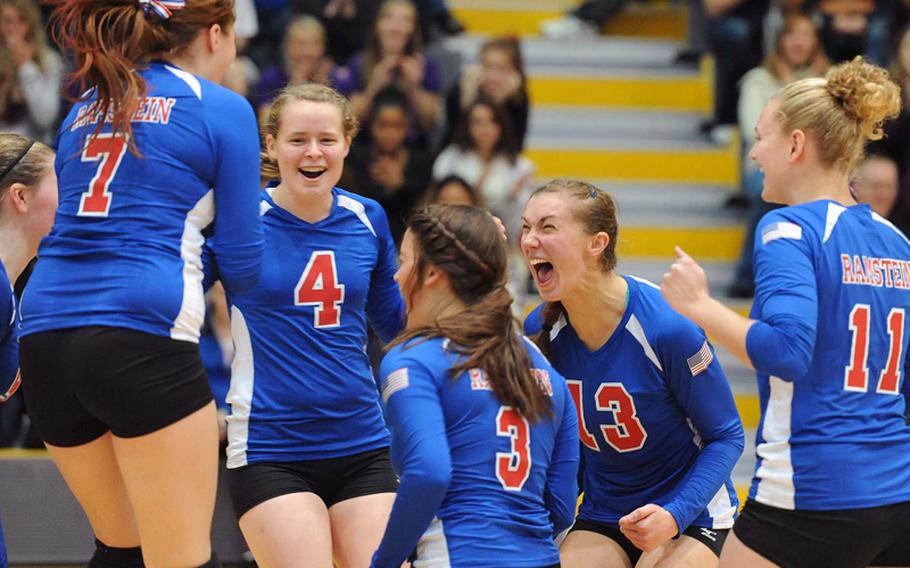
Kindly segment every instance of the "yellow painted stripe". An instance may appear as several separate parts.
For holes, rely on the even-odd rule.
[[[625,226],[620,228],[617,250],[618,258],[661,258],[671,262],[675,257],[674,246],[678,245],[689,254],[698,260],[709,261],[733,261],[738,259],[744,232],[743,228],[738,226],[720,227],[671,227],[661,226],[655,227]]]
[[[525,9],[508,5],[492,9],[476,6],[454,6],[452,10],[454,15],[471,33],[481,35],[504,35],[537,36],[542,22],[564,16],[565,11],[558,6],[550,5],[543,9],[532,7]],[[616,16],[604,26],[603,33],[612,36],[650,37],[655,38],[681,40],[686,36],[686,18],[684,10],[674,6],[643,6],[632,7]]]
[[[533,76],[529,78],[529,96],[535,105],[595,106],[698,112],[707,115],[712,105],[710,89],[699,74],[687,77],[590,77],[586,78],[570,77],[550,77]]]
[[[0,459],[33,459],[37,458],[44,459],[50,459],[50,455],[48,451],[43,449],[17,449],[7,448],[5,449],[0,449]]]
[[[739,160],[732,146],[728,148],[687,151],[683,149],[662,150],[588,149],[533,148],[526,151],[526,155],[537,165],[537,175],[541,178],[570,177],[577,178],[686,183],[699,183],[725,185],[735,185],[739,179]]]
[[[735,402],[745,429],[754,429],[758,427],[760,416],[760,406],[759,399],[757,394],[734,394]]]
[[[739,501],[739,506],[741,510],[745,503],[749,493],[750,488],[750,484],[734,484],[734,488],[738,497]]]

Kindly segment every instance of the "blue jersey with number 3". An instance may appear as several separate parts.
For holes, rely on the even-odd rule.
[[[564,315],[551,330],[551,358],[556,369],[566,377],[581,413],[580,434],[583,445],[583,500],[578,517],[615,526],[621,517],[650,502],[662,506],[673,515],[681,532],[691,525],[710,529],[729,528],[733,523],[738,501],[729,476],[743,449],[743,430],[727,380],[703,332],[697,326],[671,309],[653,283],[626,276],[629,293],[625,313],[613,334],[604,345],[592,352],[583,344]],[[538,333],[541,325],[541,305],[530,315],[525,325],[527,333]]]
[[[375,568],[398,568],[417,546],[416,566],[489,568],[545,566],[558,563],[559,555],[553,540],[554,533],[567,528],[573,519],[577,495],[578,440],[576,414],[564,380],[526,338],[525,343],[537,382],[551,397],[552,415],[533,423],[497,400],[484,373],[476,368],[453,378],[450,371],[460,357],[442,338],[394,346],[382,361],[382,393],[393,434],[392,459],[401,482],[384,538],[372,561]]]
[[[763,217],[755,236],[756,295],[751,317],[759,321],[748,330],[746,349],[757,371],[762,415],[756,443],[757,462],[750,497],[762,503],[786,509],[830,510],[871,507],[910,501],[910,429],[905,418],[910,387],[906,378],[908,340],[906,316],[910,310],[910,243],[898,229],[864,205],[846,206],[823,200],[776,210]]]
[[[262,193],[261,212],[266,237],[261,282],[249,291],[228,293],[235,353],[227,402],[232,406],[228,422],[228,468],[264,461],[298,461],[334,458],[373,450],[390,444],[378,400],[378,391],[366,351],[367,321],[381,338],[388,341],[403,328],[404,304],[393,277],[396,267],[394,245],[384,211],[375,201],[335,188],[333,206],[327,218],[315,223],[306,222],[274,203],[271,186]],[[207,280],[217,277],[206,254]],[[216,253],[220,242],[216,238],[210,245]]]
[[[148,93],[132,117],[133,140],[142,157],[131,154],[125,133],[112,134],[110,124],[103,125],[99,134],[92,137],[100,117],[91,111],[95,98],[76,103],[59,129],[55,167],[59,186],[59,205],[52,231],[40,244],[37,263],[21,304],[23,334],[90,325],[121,327],[187,341],[197,341],[204,314],[201,255],[205,230],[211,223],[220,242],[219,263],[226,288],[247,288],[258,280],[261,257],[262,233],[257,213],[259,168],[257,127],[252,109],[243,98],[220,86],[164,63],[153,63],[140,73],[148,85]]]

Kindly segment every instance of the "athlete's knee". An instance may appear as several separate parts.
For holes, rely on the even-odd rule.
[[[140,547],[122,548],[117,548],[108,546],[96,539],[95,541],[96,549],[94,554],[88,564],[88,568],[143,568],[144,566]]]

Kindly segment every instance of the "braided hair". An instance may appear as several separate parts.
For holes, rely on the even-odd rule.
[[[415,212],[408,220],[407,226],[417,245],[417,263],[410,277],[417,280],[411,290],[419,289],[430,264],[445,274],[455,296],[467,306],[463,312],[437,319],[432,325],[408,330],[394,340],[390,346],[406,343],[414,339],[448,338],[450,349],[464,355],[450,371],[453,378],[470,369],[479,368],[484,372],[498,401],[514,408],[530,422],[551,415],[550,402],[533,377],[530,358],[523,343],[520,325],[511,312],[513,300],[506,287],[508,252],[498,227],[488,212],[475,207],[459,205],[433,205]]]

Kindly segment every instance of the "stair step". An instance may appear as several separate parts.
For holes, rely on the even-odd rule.
[[[600,107],[534,106],[530,115],[528,136],[526,143],[528,147],[569,144],[574,147],[597,146],[608,140],[616,141],[626,147],[630,146],[639,147],[673,142],[682,143],[691,148],[717,148],[715,144],[699,133],[699,128],[704,119],[701,115],[689,112],[657,111],[625,111]]]
[[[539,35],[540,24],[547,20],[561,17],[577,3],[558,0],[551,2],[516,0],[500,0],[494,4],[486,0],[453,0],[449,5],[456,18],[473,34],[534,36]],[[660,37],[680,40],[686,37],[686,18],[684,9],[678,6],[665,5],[631,4],[603,27],[602,33],[612,36]]]
[[[680,42],[658,39],[620,38],[607,37],[560,40],[539,37],[521,38],[521,50],[527,74],[576,74],[580,69],[584,75],[597,75],[631,73],[644,71],[663,73],[671,75],[691,74],[694,69],[676,65],[675,59],[680,47]],[[464,61],[477,61],[480,48],[487,38],[463,34],[446,39],[444,45],[446,50],[457,52]]]
[[[590,77],[547,75],[536,75],[529,78],[528,85],[530,99],[534,105],[590,106],[602,106],[635,109],[671,110],[697,112],[704,115],[708,115],[711,107],[711,88],[700,75],[691,73],[680,76],[645,76],[639,77],[626,75]]]
[[[642,148],[605,148],[599,149],[555,147],[534,147],[527,149],[525,153],[537,166],[537,175],[542,178],[566,177],[604,179],[650,182],[697,183],[734,186],[738,181],[740,162],[737,139],[727,147],[691,150],[684,147],[671,147],[664,149]]]
[[[741,244],[744,236],[744,230],[740,225],[732,226],[699,228],[691,227],[682,228],[661,226],[645,226],[625,227],[620,234],[617,245],[617,253],[620,258],[638,259],[657,258],[671,260],[675,259],[674,247],[679,246],[700,262],[714,261],[735,262],[739,257]]]

